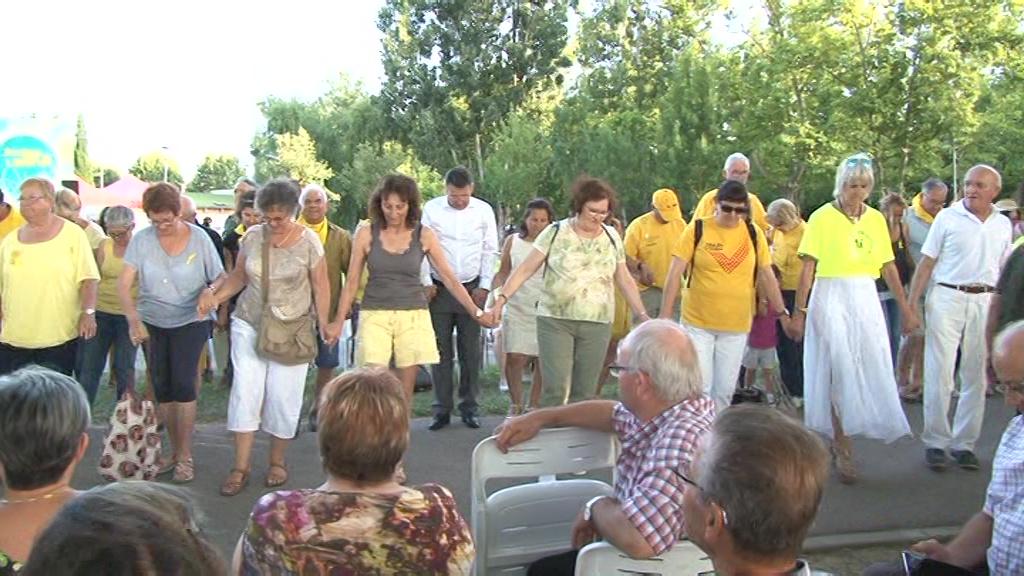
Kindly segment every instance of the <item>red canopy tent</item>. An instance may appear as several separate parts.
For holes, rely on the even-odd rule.
[[[131,208],[141,208],[142,202],[142,195],[149,184],[131,175],[128,175],[101,189],[97,189],[88,184],[83,185],[80,180],[80,194],[84,204],[96,207],[103,207],[121,205]],[[91,189],[86,193],[86,188]]]

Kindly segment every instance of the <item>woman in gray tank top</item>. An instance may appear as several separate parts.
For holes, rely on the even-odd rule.
[[[410,409],[418,366],[439,363],[439,357],[421,274],[424,256],[428,258],[447,288],[479,323],[490,326],[494,318],[479,308],[455,276],[433,231],[420,225],[421,199],[416,182],[407,176],[394,174],[383,178],[370,198],[369,209],[371,223],[356,230],[347,280],[341,294],[336,321],[328,326],[327,333],[335,341],[341,333],[341,324],[350,312],[365,266],[369,271],[368,283],[360,307],[360,319],[356,339],[356,365],[388,367],[393,358]]]

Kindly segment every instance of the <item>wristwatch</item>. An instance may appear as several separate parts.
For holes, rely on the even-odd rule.
[[[95,314],[95,309],[89,308],[82,310],[82,313],[86,314],[91,316]]]
[[[604,495],[600,495],[592,498],[585,503],[583,510],[583,518],[585,522],[590,522],[592,518],[592,508],[595,503],[602,499],[607,498],[608,497]]]
[[[475,318],[479,319],[480,318],[484,315],[484,311],[479,308],[477,308],[475,312]]]

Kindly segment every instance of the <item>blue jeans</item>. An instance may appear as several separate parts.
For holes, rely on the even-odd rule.
[[[902,325],[901,316],[898,304],[894,298],[880,301],[886,321],[888,332],[893,366],[895,370],[902,334]]]
[[[137,348],[131,341],[127,319],[124,315],[108,314],[97,310],[96,315],[97,330],[95,337],[88,339],[80,339],[78,376],[91,404],[96,397],[100,379],[106,363],[108,351],[113,347],[113,355],[112,370],[117,380],[117,398],[121,396],[128,387],[135,388],[135,377],[134,368]]]

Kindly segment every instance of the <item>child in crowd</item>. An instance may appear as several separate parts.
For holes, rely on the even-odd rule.
[[[759,374],[763,384],[768,404],[774,405],[776,401],[775,395],[776,381],[774,370],[778,362],[776,347],[778,343],[777,320],[782,323],[789,321],[786,317],[780,315],[781,311],[776,310],[771,306],[766,298],[760,297],[758,302],[757,313],[753,320],[749,336],[748,344],[743,359],[743,365],[745,369],[745,388],[749,389],[753,387]],[[779,268],[773,265],[772,267],[777,279],[781,282],[781,272]]]

